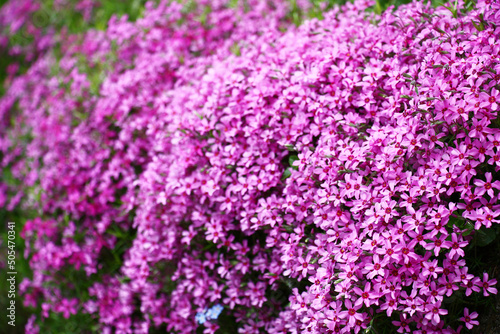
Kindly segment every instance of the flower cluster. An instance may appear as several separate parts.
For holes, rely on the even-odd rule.
[[[134,22],[113,18],[106,31],[90,31],[63,48],[61,60],[49,53],[34,63],[27,73],[14,79],[0,105],[2,167],[10,167],[13,177],[23,181],[23,187],[8,186],[6,205],[22,205],[37,209],[41,216],[26,223],[23,232],[34,275],[20,286],[27,305],[42,305],[42,318],[53,312],[69,316],[80,311],[93,315],[104,333],[146,333],[153,327],[166,326],[168,331],[192,334],[201,325],[206,333],[214,333],[221,325],[214,321],[223,309],[236,320],[239,333],[357,333],[373,325],[374,318],[381,314],[391,320],[398,332],[427,333],[455,333],[458,326],[448,324],[445,298],[455,295],[496,294],[496,279],[472,275],[463,256],[475,234],[493,228],[500,220],[500,123],[497,118],[500,98],[500,49],[499,39],[500,5],[495,1],[479,1],[475,9],[467,12],[459,4],[450,10],[416,2],[376,15],[365,11],[371,1],[358,1],[324,13],[324,20],[310,19],[297,28],[290,22],[287,2],[245,1],[247,5],[213,0],[182,5],[174,1],[147,4],[144,17]],[[82,274],[90,283],[85,294],[77,294],[68,273]],[[469,330],[478,323],[467,308],[461,320]],[[117,255],[118,268],[108,268],[110,253]]]

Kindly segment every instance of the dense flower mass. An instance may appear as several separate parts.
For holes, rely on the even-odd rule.
[[[45,52],[25,73],[14,78],[0,102],[0,143],[2,163],[21,184],[1,183],[0,204],[9,207],[35,208],[40,216],[27,222],[23,230],[34,276],[22,282],[21,291],[26,305],[41,306],[41,319],[29,321],[28,332],[36,332],[41,320],[52,312],[67,318],[81,312],[93,315],[103,333],[146,333],[158,327],[173,333],[215,332],[226,320],[236,323],[238,333],[357,333],[372,326],[375,318],[386,317],[400,333],[456,333],[459,319],[449,319],[445,299],[454,295],[497,294],[495,278],[470,274],[464,250],[478,233],[485,233],[500,222],[500,123],[497,117],[500,98],[500,4],[496,1],[479,1],[474,9],[466,12],[460,3],[447,9],[416,2],[376,15],[365,10],[373,3],[361,0],[323,13],[324,20],[312,19],[297,27],[290,23],[288,2],[206,0],[181,4],[170,0],[147,4],[143,17],[134,22],[113,18],[105,31],[94,30],[75,36],[57,52]],[[465,309],[460,323],[469,329],[478,324],[477,313]],[[71,277],[80,277],[90,282],[85,292],[77,291]],[[114,256],[120,257],[116,269],[105,265]],[[295,5],[307,10],[305,2]]]

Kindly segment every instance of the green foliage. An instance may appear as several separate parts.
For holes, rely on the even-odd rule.
[[[294,170],[298,170],[298,167],[294,166],[293,165],[294,162],[298,160],[299,160],[298,156],[294,154],[295,155],[290,155],[289,158],[288,162],[291,168],[296,169]]]
[[[474,241],[477,246],[482,247],[489,245],[495,241],[499,233],[498,226],[498,225],[493,226],[495,227],[489,228],[482,227],[475,233],[474,237]]]
[[[241,48],[239,44],[238,43],[234,43],[231,47],[231,52],[236,56],[241,56]]]
[[[0,82],[4,83],[7,78],[8,74],[7,73],[7,69],[9,65],[14,63],[16,59],[13,57],[8,55],[4,50],[0,50]],[[3,96],[5,92],[5,88],[3,84],[0,87],[0,96]]]
[[[76,313],[78,314],[72,315],[68,318],[64,318],[61,314],[55,314],[51,313],[49,317],[40,323],[40,333],[49,334],[72,334],[77,333],[86,334],[95,333],[99,332],[99,327],[95,320],[88,314],[81,312]]]
[[[38,19],[38,25],[42,27],[52,27],[59,31],[63,29],[67,29],[69,33],[73,34],[83,32],[93,28],[100,30],[106,29],[109,19],[114,15],[120,17],[126,14],[129,20],[134,21],[142,14],[143,8],[146,0],[128,0],[100,1],[99,4],[93,11],[90,21],[86,22],[81,12],[74,8],[78,1],[74,0],[69,1],[69,6],[59,10],[54,9],[54,0],[44,0],[39,10],[33,16]]]

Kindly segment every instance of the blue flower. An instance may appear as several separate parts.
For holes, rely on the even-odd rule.
[[[206,312],[207,318],[210,319],[217,319],[220,314],[224,308],[222,305],[218,304],[216,304],[210,309]]]
[[[211,308],[207,310],[206,308],[204,311],[196,313],[195,320],[199,323],[197,324],[202,324],[207,321],[210,320],[216,320],[224,308],[221,304],[216,304]]]
[[[195,317],[195,319],[199,324],[203,324],[207,319],[205,313],[206,312],[198,312]]]

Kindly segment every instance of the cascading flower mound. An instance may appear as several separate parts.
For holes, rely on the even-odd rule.
[[[383,317],[400,333],[455,333],[460,326],[475,327],[477,314],[466,308],[461,319],[448,316],[447,297],[496,294],[496,279],[471,274],[465,259],[468,245],[498,229],[500,177],[500,43],[500,4],[496,1],[479,1],[474,9],[466,12],[459,2],[447,9],[416,2],[376,15],[366,10],[373,2],[360,1],[324,12],[324,20],[310,19],[297,28],[290,23],[287,2],[246,1],[246,5],[216,0],[181,3],[167,1],[146,5],[144,17],[134,22],[113,18],[106,31],[89,31],[62,48],[59,55],[49,52],[38,59],[26,73],[15,78],[0,103],[2,163],[22,185],[2,185],[6,205],[37,209],[38,217],[27,222],[23,230],[34,278],[23,281],[21,289],[26,305],[41,306],[41,319],[29,321],[28,331],[35,332],[50,313],[91,315],[102,333],[147,333],[157,329],[174,333],[219,332],[258,333],[355,333],[375,327]]]

